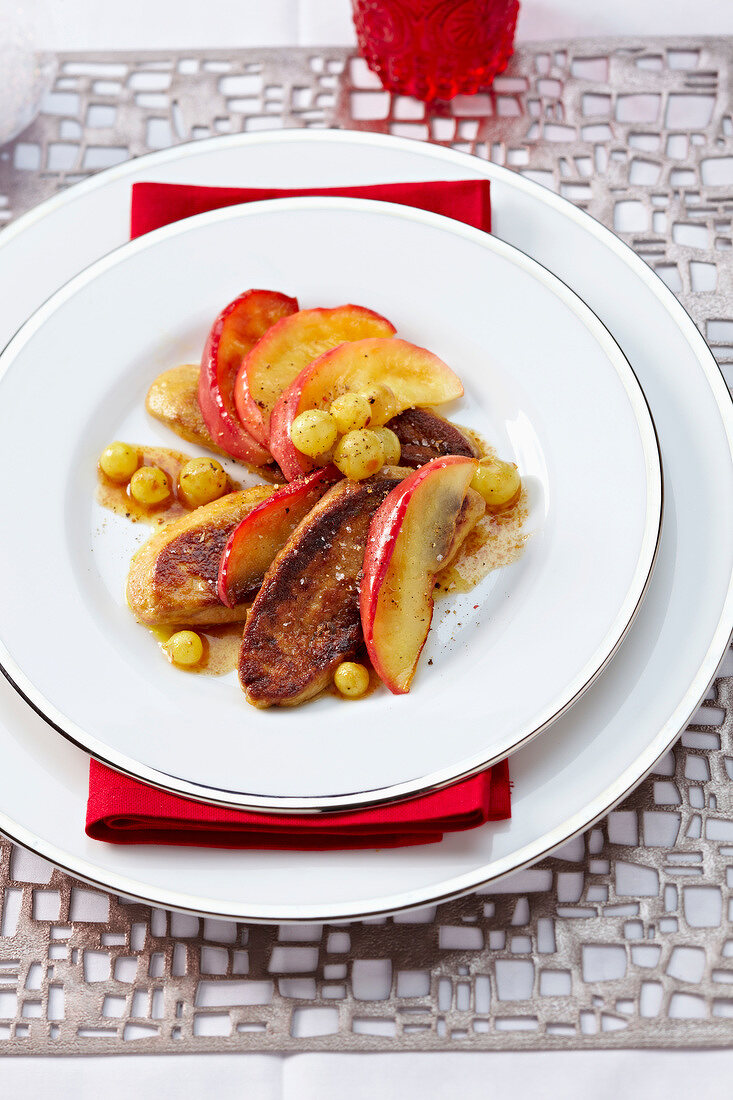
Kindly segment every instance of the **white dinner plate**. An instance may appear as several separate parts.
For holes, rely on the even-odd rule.
[[[494,234],[530,254],[579,292],[617,339],[643,385],[659,432],[665,475],[665,515],[657,563],[643,606],[613,661],[580,701],[539,738],[512,756],[513,819],[446,838],[441,844],[384,851],[312,853],[242,852],[104,845],[83,835],[88,758],[40,719],[8,684],[0,685],[0,827],[10,836],[81,877],[115,891],[175,908],[261,921],[347,919],[403,909],[469,892],[544,855],[597,819],[634,787],[672,743],[699,703],[726,649],[733,623],[733,512],[719,505],[733,494],[733,417],[730,398],[713,357],[690,318],[655,274],[609,231],[556,195],[502,168],[443,148],[363,132],[291,132],[228,137],[168,150],[113,169],[51,200],[0,234],[0,320],[7,336],[55,289],[84,266],[127,239],[130,184],[137,179],[221,185],[329,186],[408,180],[490,178],[492,185]]]
[[[585,689],[613,653],[641,601],[652,569],[661,521],[661,470],[655,432],[642,391],[619,347],[587,306],[545,269],[504,242],[447,218],[397,205],[336,198],[300,198],[218,210],[163,228],[117,250],[78,276],[40,309],[0,355],[0,510],[6,526],[0,545],[0,663],[22,692],[61,731],[108,764],[178,793],[252,808],[331,809],[397,798],[454,781],[504,757],[549,724]],[[218,678],[187,675],[162,658],[155,639],[135,622],[125,603],[125,585],[130,559],[150,531],[94,505],[97,456],[111,438],[179,446],[176,436],[151,421],[144,409],[144,393],[158,372],[199,358],[213,317],[246,286],[270,286],[298,296],[303,307],[360,302],[391,318],[401,336],[434,351],[458,372],[467,393],[443,411],[480,433],[520,467],[529,495],[528,544],[520,560],[490,575],[470,592],[440,600],[411,692],[397,697],[382,687],[355,706],[327,695],[305,707],[262,710],[247,705],[235,672]],[[35,598],[15,576],[41,577],[50,571],[53,583],[37,587]],[[28,485],[41,486],[43,506],[28,509]],[[44,446],[27,446],[29,422]],[[64,645],[46,626],[63,623]]]

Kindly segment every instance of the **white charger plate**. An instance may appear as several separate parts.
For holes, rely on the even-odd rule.
[[[401,206],[350,199],[301,198],[227,208],[171,225],[117,250],[75,278],[35,313],[0,356],[0,506],[7,530],[0,544],[0,664],[21,692],[62,732],[111,766],[178,793],[255,809],[332,809],[394,799],[453,781],[501,759],[548,725],[587,687],[613,653],[638,607],[652,569],[661,524],[662,486],[658,446],[646,400],[625,358],[597,317],[551,273],[509,245],[452,220]],[[302,307],[355,300],[389,316],[401,336],[435,351],[459,373],[467,394],[445,411],[478,431],[520,467],[529,495],[528,544],[519,562],[494,573],[469,593],[440,600],[410,695],[393,696],[383,687],[356,706],[326,696],[304,708],[259,710],[246,704],[235,672],[222,679],[187,675],[161,659],[155,640],[132,619],[124,597],[129,559],[150,531],[95,506],[96,457],[111,438],[179,445],[170,431],[152,433],[143,395],[160,370],[199,358],[212,319],[245,286],[271,286],[299,296]],[[52,577],[32,594],[14,576],[41,577]],[[28,509],[28,485],[42,486],[43,506]],[[44,447],[28,447],[30,422]]]
[[[665,473],[665,516],[657,564],[641,611],[611,664],[585,696],[544,734],[512,757],[513,820],[445,838],[441,844],[400,850],[348,853],[227,852],[196,849],[117,847],[90,841],[83,833],[89,757],[52,731],[8,684],[0,684],[0,826],[5,833],[89,882],[157,904],[253,921],[351,919],[413,907],[468,892],[543,856],[597,819],[630,791],[671,745],[705,693],[728,644],[733,620],[733,514],[719,504],[733,492],[733,414],[729,395],[715,361],[692,321],[656,275],[608,230],[558,196],[500,167],[439,147],[366,133],[296,131],[223,138],[164,151],[110,170],[39,207],[0,235],[0,298],[6,305],[0,319],[6,338],[54,290],[85,265],[126,240],[130,184],[137,179],[229,186],[326,186],[410,180],[488,178],[492,181],[494,234],[528,252],[577,290],[605,323],[630,359],[648,397],[660,437]]]

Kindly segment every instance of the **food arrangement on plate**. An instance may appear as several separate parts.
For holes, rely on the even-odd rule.
[[[339,696],[359,698],[381,681],[394,695],[409,692],[430,627],[435,594],[465,590],[521,551],[524,498],[517,466],[497,458],[478,436],[444,418],[434,409],[462,397],[463,385],[454,371],[432,352],[399,338],[389,320],[360,305],[300,310],[296,299],[270,290],[248,290],[226,306],[212,324],[199,368],[189,363],[164,372],[150,386],[146,410],[184,439],[241,464],[242,476],[257,475],[261,483],[245,488],[229,476],[217,459],[114,441],[99,459],[99,502],[130,519],[151,521],[157,529],[131,560],[126,598],[137,619],[155,633],[173,665],[195,671],[227,672],[233,652],[245,698],[257,707],[298,705],[333,687]]]
[[[470,844],[426,849],[416,860],[411,848],[370,853],[369,860],[302,853],[282,874],[282,862],[261,852],[231,852],[213,860],[198,849],[182,862],[176,849],[160,847],[154,859],[137,861],[133,871],[128,849],[117,844],[90,846],[78,831],[78,807],[87,796],[87,767],[77,766],[81,754],[66,738],[57,738],[29,707],[22,709],[9,683],[1,694],[6,767],[2,770],[2,828],[33,849],[107,888],[150,899],[156,904],[189,906],[234,919],[309,920],[374,915],[397,907],[431,902],[482,885],[544,853],[609,807],[622,786],[626,791],[668,746],[713,674],[714,663],[728,641],[722,636],[729,615],[712,601],[689,601],[689,592],[698,590],[700,485],[716,485],[729,460],[717,417],[699,414],[700,391],[718,386],[714,395],[722,414],[727,409],[727,397],[709,352],[692,323],[684,328],[671,295],[625,246],[619,244],[584,213],[529,180],[455,151],[433,145],[428,151],[408,140],[345,131],[285,131],[272,135],[240,135],[181,147],[124,165],[92,180],[91,192],[81,204],[89,233],[78,234],[79,214],[74,188],[52,201],[43,218],[21,219],[22,232],[2,234],[8,337],[61,283],[111,247],[125,244],[131,179],[145,179],[152,169],[175,180],[186,165],[187,175],[235,183],[246,175],[283,181],[287,187],[328,184],[334,176],[354,184],[371,175],[376,152],[384,178],[435,179],[477,173],[491,177],[495,206],[502,209],[502,238],[537,258],[578,290],[610,325],[617,341],[634,349],[635,365],[660,423],[677,522],[665,524],[660,565],[636,625],[604,674],[601,690],[593,690],[554,724],[550,748],[543,737],[525,747],[513,777],[518,808],[513,821],[499,830],[475,830]],[[146,749],[166,744],[163,758],[152,762],[166,781],[174,766],[178,775],[195,774],[177,755],[186,747],[181,720],[200,699],[202,708],[192,715],[190,741],[202,744],[201,731],[207,729],[207,749],[219,734],[228,715],[209,709],[209,725],[204,709],[221,700],[232,700],[234,739],[222,753],[226,771],[216,788],[230,788],[240,743],[245,753],[248,789],[260,790],[258,746],[267,745],[257,722],[273,727],[278,715],[241,707],[241,692],[234,676],[224,685],[210,678],[192,678],[162,664],[155,644],[142,633],[120,598],[137,528],[92,508],[92,552],[85,558],[86,509],[97,455],[109,439],[153,440],[199,454],[164,434],[171,430],[154,421],[144,428],[144,397],[152,377],[172,364],[198,360],[207,326],[238,278],[237,270],[226,272],[208,302],[209,317],[196,311],[214,271],[209,269],[193,295],[162,322],[156,302],[149,334],[132,344],[129,330],[140,326],[122,326],[116,364],[108,372],[95,371],[104,334],[91,329],[89,362],[74,354],[80,380],[69,388],[75,398],[61,416],[56,398],[45,404],[53,410],[42,430],[52,440],[54,424],[63,424],[63,435],[53,445],[82,440],[83,451],[72,450],[69,472],[57,462],[33,477],[50,478],[58,470],[52,502],[57,501],[76,571],[44,591],[43,615],[49,621],[48,595],[70,591],[74,601],[52,612],[54,620],[73,626],[90,604],[98,617],[83,624],[90,652],[110,641],[93,675],[84,679],[84,691],[102,682],[102,704],[90,724],[97,735],[120,704],[134,698],[129,728],[141,727]],[[480,605],[487,634],[500,642],[490,656],[521,655],[522,679],[511,680],[518,706],[536,680],[527,672],[526,648],[504,639],[497,615],[511,604],[511,627],[521,610],[522,577],[528,576],[538,551],[550,545],[551,519],[559,499],[559,470],[553,454],[550,510],[542,509],[543,469],[533,462],[532,439],[501,429],[515,423],[510,399],[518,392],[542,397],[520,405],[541,442],[540,455],[550,452],[554,429],[561,438],[574,438],[561,417],[568,407],[567,396],[583,394],[582,378],[576,378],[556,407],[551,402],[568,359],[558,357],[554,362],[526,347],[533,326],[551,355],[548,325],[508,325],[512,302],[521,301],[523,317],[537,315],[508,279],[486,275],[492,289],[494,312],[475,309],[476,298],[469,299],[475,317],[491,314],[483,337],[474,341],[477,362],[490,341],[492,367],[485,390],[470,367],[472,344],[457,337],[471,331],[471,317],[447,319],[439,301],[432,301],[420,285],[420,270],[409,269],[409,256],[416,254],[403,246],[396,251],[408,262],[408,271],[400,266],[399,280],[409,287],[415,315],[406,306],[400,326],[409,322],[415,342],[446,349],[445,358],[462,375],[469,397],[481,396],[485,409],[491,410],[487,437],[510,442],[532,502],[530,521],[543,520],[541,539],[533,536],[517,570],[499,570],[478,593],[461,602]],[[299,738],[310,749],[299,756],[297,743],[284,754],[278,740],[278,769],[296,758],[299,784],[311,754],[321,775],[327,763],[351,745],[362,769],[376,756],[372,749],[389,722],[374,721],[375,708],[408,701],[417,709],[439,683],[446,710],[435,712],[442,738],[453,743],[479,725],[482,738],[497,729],[496,721],[450,723],[450,708],[460,707],[464,718],[472,681],[479,692],[484,714],[494,710],[495,688],[472,660],[464,660],[458,646],[452,663],[420,668],[412,695],[402,701],[382,690],[348,713],[354,720],[345,738],[342,709],[327,698],[299,713],[282,712],[280,733]],[[17,393],[2,399],[22,431],[45,406],[38,402],[36,368],[53,361],[65,334],[56,330],[47,344],[22,361],[22,374],[31,390],[28,417],[19,418]],[[161,291],[167,281],[177,296],[191,279],[178,284],[174,276],[182,267],[172,265],[171,276],[152,282],[128,270],[124,286],[145,289],[127,308],[127,315],[144,316],[151,284]],[[728,544],[725,509],[706,512],[715,529],[708,545],[721,551],[713,555],[705,582],[729,573],[722,549]],[[427,723],[421,714],[413,726],[389,729],[390,760],[404,744],[417,757],[425,745]],[[563,616],[540,614],[535,590],[529,592],[537,632],[551,622],[558,646],[551,641],[541,648],[546,660],[556,655],[567,632]],[[164,710],[155,711],[155,697],[140,705],[143,674],[159,693],[178,704],[168,745]],[[596,468],[587,499],[606,501],[615,484],[638,485],[640,477],[617,473],[599,493]],[[445,608],[460,608],[461,599],[438,600],[428,644],[435,645],[441,625],[457,618]],[[47,553],[48,514],[43,512],[44,529],[30,539],[24,522],[17,562],[36,545]],[[431,242],[432,271],[465,270],[459,256],[447,256]],[[400,289],[388,283],[390,270],[381,268],[380,307],[388,316]],[[680,365],[674,372],[659,370],[659,344],[643,338],[652,331],[670,333],[663,357]],[[482,632],[467,615],[459,642],[479,653]],[[195,398],[199,365],[166,372],[185,381]],[[608,407],[593,389],[593,402],[580,411],[573,406],[574,423],[592,420],[593,406]],[[275,264],[254,275],[259,285],[280,285],[280,271]],[[330,774],[320,788],[329,794],[337,790],[362,790],[366,784],[334,782]],[[319,752],[298,723],[318,715]],[[330,753],[322,750],[322,722],[339,726]],[[471,408],[441,411],[455,419],[483,426]],[[583,475],[598,448],[583,449],[574,473]],[[36,259],[34,280],[16,278],[29,254]],[[69,424],[91,385],[84,382],[99,381],[88,408]],[[312,272],[292,270],[292,288],[310,286]],[[17,597],[21,623],[28,620],[28,587]],[[322,301],[338,302],[339,288],[325,281]],[[59,636],[34,625],[33,652],[40,638]],[[176,333],[160,357],[160,333]],[[205,786],[190,793],[207,798],[208,785],[217,778],[204,775]],[[352,290],[357,302],[373,300],[368,289]],[[422,338],[421,317],[439,319]],[[248,223],[245,245],[255,256],[251,238],[255,219]],[[39,672],[23,659],[31,677],[46,687]],[[507,364],[508,395],[497,382]],[[270,229],[260,252],[267,255],[274,238]],[[113,287],[110,299],[119,311],[120,287]],[[382,775],[368,777],[372,788],[385,786]],[[279,264],[292,233],[275,250]],[[359,721],[369,726],[363,743],[358,740]],[[69,327],[69,346],[73,346],[79,320]],[[285,793],[311,792],[305,781]],[[608,306],[609,279],[619,296]],[[326,258],[329,273],[339,269],[330,252]],[[442,651],[423,652],[421,667]],[[669,690],[659,691],[659,670],[662,669]],[[60,699],[63,710],[77,717],[68,699]],[[67,683],[74,679],[74,668],[60,670]],[[602,584],[592,586],[591,612]],[[566,332],[558,342],[565,349],[573,344]],[[552,408],[555,415],[544,420],[537,410]],[[42,259],[64,260],[63,271]],[[36,565],[26,565],[30,576],[43,574]],[[617,557],[615,541],[609,540],[611,562]],[[532,378],[519,373],[540,363]],[[341,234],[320,234],[321,245]],[[311,262],[320,255],[318,248],[306,250]],[[552,379],[552,391],[542,391],[543,379]],[[16,510],[22,516],[27,497],[19,500]],[[240,473],[222,459],[235,481]],[[112,684],[104,681],[105,668],[113,671]],[[471,675],[462,683],[459,674],[468,666]],[[242,247],[219,254],[242,256]],[[79,497],[68,496],[68,485],[76,486]],[[38,693],[33,697],[40,713],[44,705]],[[582,369],[596,379],[584,356]],[[503,668],[498,686],[510,681]],[[349,236],[349,263],[356,252]],[[54,646],[54,667],[63,654]],[[447,678],[457,690],[442,690]],[[55,685],[46,688],[46,697],[54,697]],[[4,575],[14,577],[4,558]],[[207,452],[221,455],[212,441]],[[33,286],[34,302],[23,291]],[[129,628],[121,638],[115,625]],[[80,457],[87,473],[79,478]],[[10,447],[19,445],[7,430]],[[71,648],[78,668],[77,644]],[[688,644],[678,645],[681,630]]]

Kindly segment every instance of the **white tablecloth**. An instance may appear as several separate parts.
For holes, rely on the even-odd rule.
[[[213,1055],[71,1059],[5,1059],[1,1072],[4,1096],[51,1096],[56,1100],[147,1098],[178,1100],[209,1095],[222,1100],[247,1096],[247,1100],[423,1100],[434,1097],[505,1095],[515,1100],[614,1100],[628,1097],[661,1100],[693,1095],[699,1100],[728,1095],[733,1089],[733,1051],[524,1053],[269,1056]],[[341,45],[354,43],[349,0],[137,0],[116,3],[93,0],[0,0],[0,26],[4,6],[20,6],[35,18],[37,46],[52,49],[224,48],[263,45]],[[522,0],[518,34],[519,41],[580,36],[676,34],[714,35],[733,34],[733,0],[545,0]]]
[[[4,1059],[1,1072],[3,1096],[73,1100],[218,1100],[452,1100],[460,1097],[466,1100],[599,1100],[679,1100],[688,1096],[700,1100],[723,1100],[730,1095],[733,1051],[595,1051],[519,1053],[331,1054],[305,1054],[288,1056],[225,1054],[206,1055]]]

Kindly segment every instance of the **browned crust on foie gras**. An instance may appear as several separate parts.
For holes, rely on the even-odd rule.
[[[229,494],[182,517],[159,529],[133,557],[128,577],[127,598],[130,607],[139,620],[149,626],[184,624],[188,626],[220,624],[245,619],[246,607],[227,608],[219,600],[217,589],[218,570],[222,552],[232,530],[256,506],[271,495],[274,490],[268,486],[257,486],[252,488]]]
[[[401,445],[401,465],[416,468],[438,457],[453,455],[476,458],[481,457],[474,443],[463,431],[431,409],[417,407],[403,411],[386,424],[397,436]]]
[[[268,571],[245,625],[239,661],[240,681],[249,701],[258,707],[298,705],[316,695],[329,685],[339,662],[355,658],[363,642],[359,605],[359,594],[367,536],[374,513],[392,489],[409,471],[396,467],[386,467],[375,476],[362,482],[342,480],[329,490],[297,528]]]

